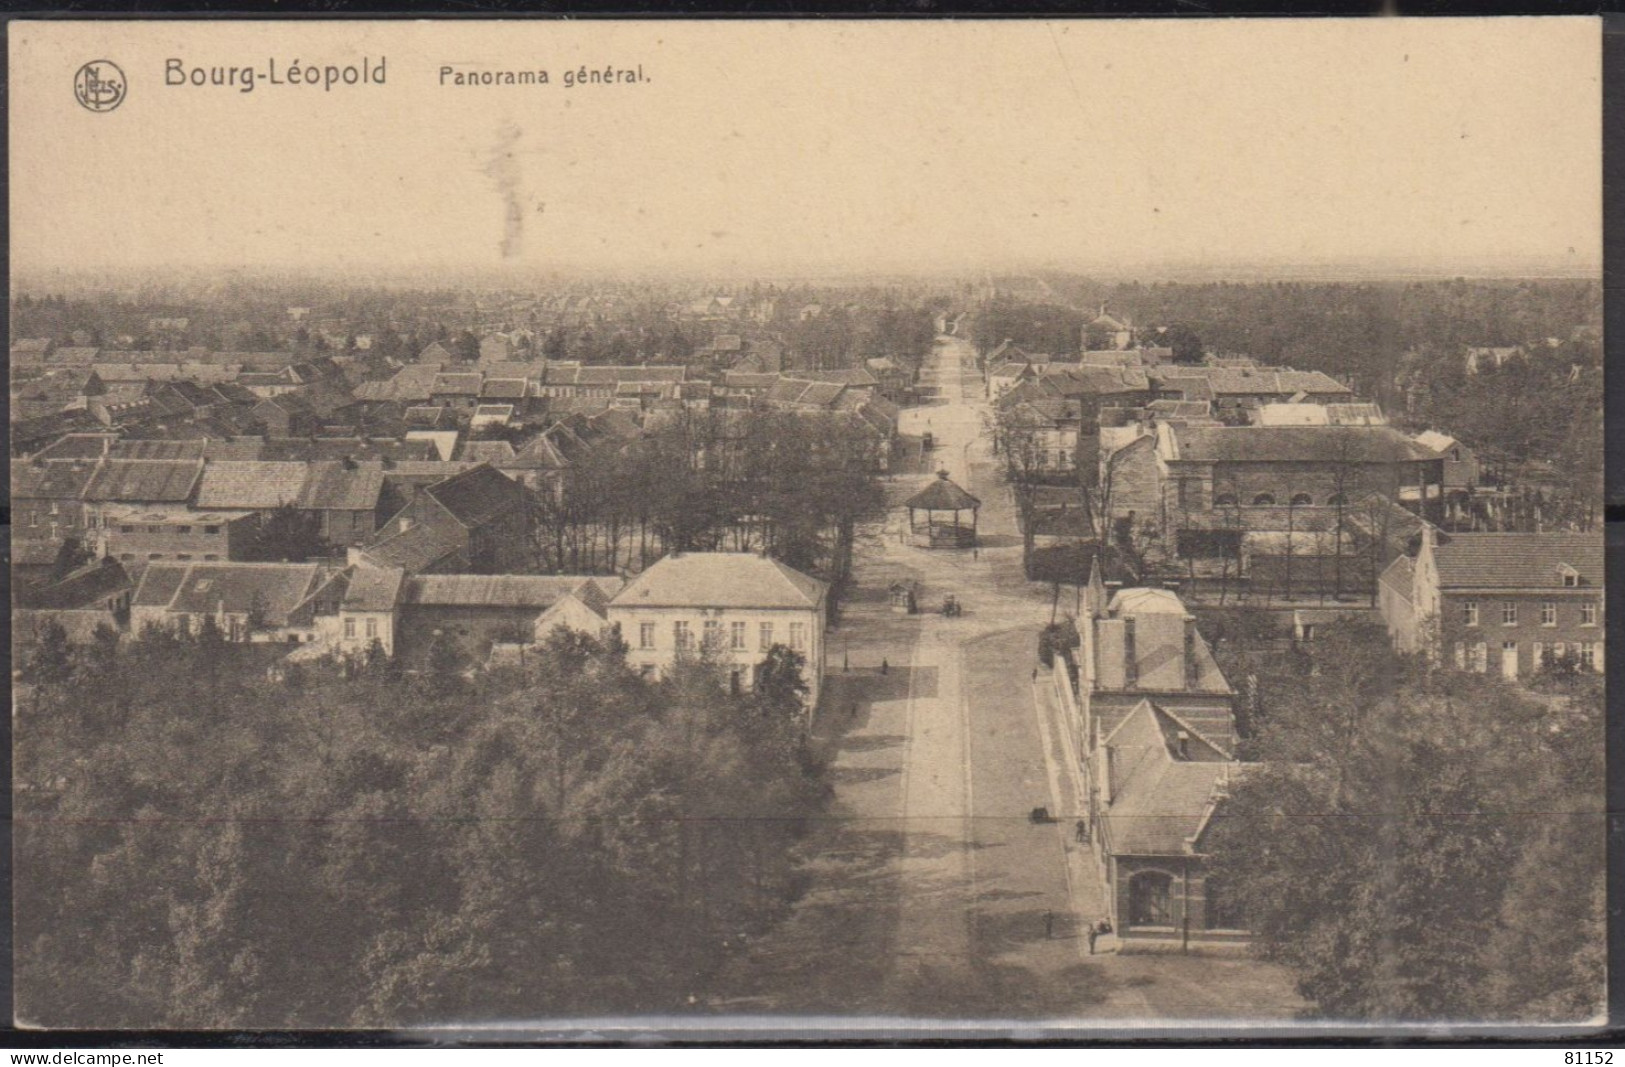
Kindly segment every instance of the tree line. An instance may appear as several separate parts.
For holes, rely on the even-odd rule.
[[[888,442],[871,432],[856,432],[848,416],[826,413],[715,409],[688,412],[635,440],[603,436],[575,454],[556,482],[535,494],[534,550],[539,571],[562,573],[618,573],[638,570],[671,551],[760,551],[839,585],[849,577],[858,525],[885,507],[878,463],[887,458]]]
[[[1535,696],[1491,676],[1445,670],[1426,660],[1393,653],[1379,624],[1347,622],[1330,626],[1269,672],[1247,673],[1250,736],[1241,746],[1246,765],[1216,814],[1208,838],[1210,872],[1248,922],[1257,952],[1290,968],[1317,1017],[1377,1021],[1580,1021],[1602,1011],[1606,952],[1603,704],[1600,679],[1577,676],[1562,695]],[[1236,652],[1220,640],[1215,652],[1233,665]],[[1247,634],[1236,631],[1229,639],[1245,648]]]
[[[380,652],[354,668],[290,664],[271,671],[264,647],[230,645],[207,625],[193,638],[152,630],[121,648],[114,638],[28,667],[16,754],[16,956],[19,1020],[49,1027],[197,1027],[382,1026],[622,1012],[674,1012],[704,1001],[713,973],[785,912],[801,884],[793,847],[828,793],[805,735],[801,656],[783,647],[770,651],[755,691],[738,695],[704,658],[687,661],[656,682],[628,668],[619,641],[559,629],[526,667],[465,676],[455,655],[431,656],[423,674],[408,674]]]

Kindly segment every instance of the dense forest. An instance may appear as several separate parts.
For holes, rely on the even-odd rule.
[[[670,1012],[705,997],[709,975],[787,909],[799,885],[793,845],[827,794],[804,737],[800,656],[782,647],[771,651],[757,691],[736,696],[708,664],[695,660],[655,683],[628,669],[616,644],[558,630],[531,668],[465,677],[453,652],[432,657],[425,673],[409,676],[381,654],[348,676],[331,667],[289,667],[273,681],[253,646],[230,646],[208,630],[191,640],[151,631],[122,649],[110,638],[78,653],[47,639],[27,666],[16,762],[16,863],[30,875],[16,884],[17,1017],[28,1025],[142,1027],[374,1026],[623,1011]]]
[[[1256,951],[1289,967],[1317,1016],[1349,1020],[1578,1021],[1598,1016],[1603,1004],[1606,948],[1603,704],[1600,677],[1557,671],[1541,679],[1534,694],[1490,676],[1443,670],[1393,653],[1379,624],[1339,623],[1318,636],[1310,654],[1276,652],[1263,659],[1277,668],[1255,674],[1248,670],[1239,612],[1215,633],[1216,652],[1235,677],[1255,679],[1244,769],[1210,830],[1211,874],[1254,931]]]

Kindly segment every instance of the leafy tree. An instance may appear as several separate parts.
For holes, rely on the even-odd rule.
[[[250,539],[244,557],[250,560],[270,562],[301,562],[329,555],[330,547],[322,537],[319,517],[313,513],[300,510],[291,503],[281,505],[264,518]]]
[[[1255,934],[1255,949],[1295,971],[1300,992],[1326,1017],[1382,1020],[1503,1019],[1528,1014],[1531,982],[1523,970],[1534,959],[1539,980],[1550,982],[1543,1006],[1595,1004],[1602,993],[1595,967],[1578,953],[1570,930],[1550,950],[1534,951],[1530,943],[1551,934],[1546,921],[1558,910],[1590,931],[1597,915],[1593,898],[1602,876],[1601,764],[1582,755],[1587,744],[1600,751],[1601,704],[1573,701],[1558,710],[1534,701],[1495,678],[1444,671],[1391,654],[1379,632],[1334,625],[1318,640],[1301,676],[1273,686],[1248,753],[1261,761],[1246,767],[1214,821],[1208,843],[1212,873],[1225,883]],[[1566,847],[1581,857],[1560,873],[1536,861]]]
[[[50,581],[58,582],[69,574],[95,559],[94,555],[78,537],[65,537],[59,546],[50,573]]]

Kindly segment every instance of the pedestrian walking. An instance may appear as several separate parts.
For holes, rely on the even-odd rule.
[[[1054,912],[1047,910],[1045,914],[1045,935],[1046,939],[1052,939],[1054,931]]]
[[[1096,954],[1096,946],[1099,935],[1099,931],[1094,924],[1090,924],[1087,930],[1087,935],[1088,951],[1090,955]]]
[[[883,658],[881,666],[881,674],[885,675],[889,673],[889,659]]]
[[[1075,838],[1078,844],[1085,844],[1088,840],[1088,829],[1086,821],[1082,819],[1078,819],[1075,823]]]

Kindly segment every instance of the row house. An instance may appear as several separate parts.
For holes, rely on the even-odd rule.
[[[316,643],[324,637],[323,617],[336,616],[344,590],[341,570],[315,563],[155,562],[146,568],[131,600],[130,621],[133,632],[141,633],[148,625],[185,634],[198,634],[211,620],[225,640],[283,643],[297,645]]]
[[[1421,539],[1415,556],[1400,556],[1382,573],[1378,605],[1396,649],[1442,657],[1460,669],[1494,671],[1510,679],[1529,675],[1555,661],[1600,674],[1604,669],[1604,545],[1601,533],[1442,533],[1429,530]]]
[[[1205,837],[1240,766],[1235,759],[1234,693],[1181,600],[1168,590],[1128,587],[1108,596],[1097,560],[1086,587],[1078,625],[1079,645],[1068,657],[1058,657],[1051,678],[1062,707],[1071,720],[1087,791],[1085,833],[1106,885],[1108,914],[1123,950],[1242,946],[1248,936],[1206,866]]]

